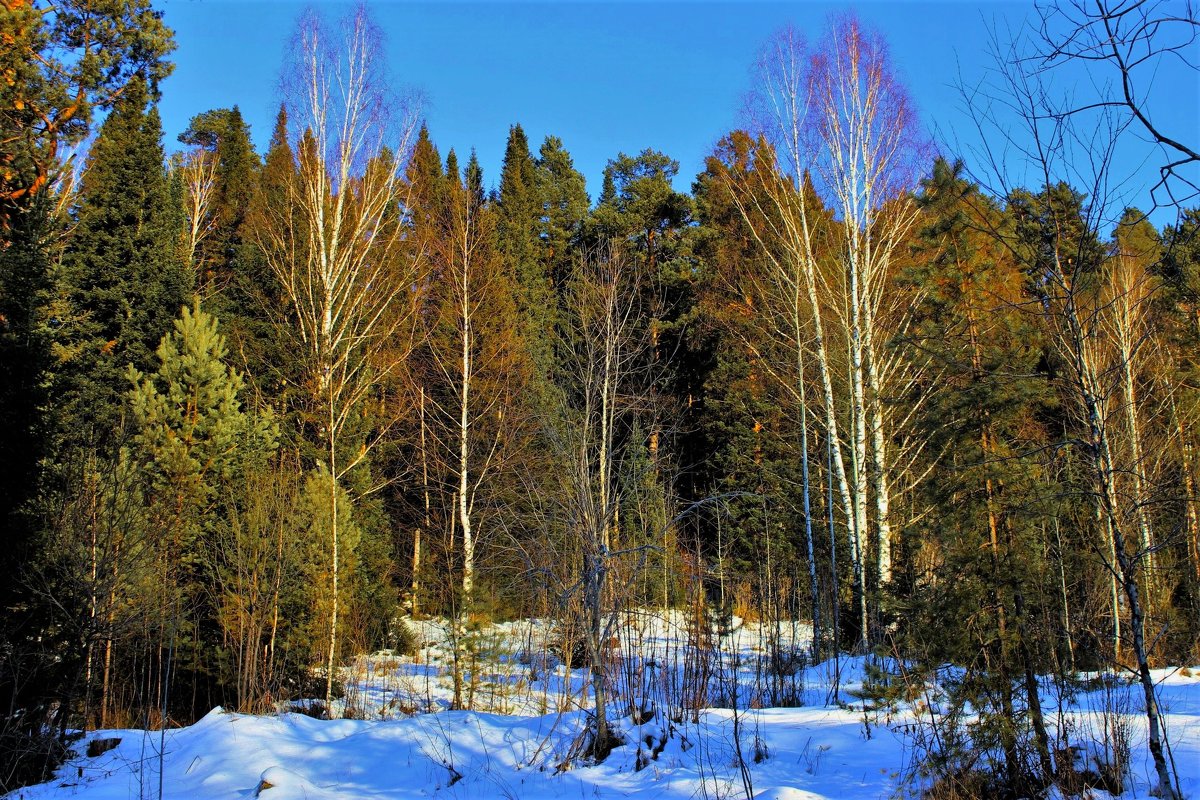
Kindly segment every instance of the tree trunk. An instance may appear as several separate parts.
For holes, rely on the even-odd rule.
[[[871,460],[871,471],[876,510],[877,544],[879,559],[878,594],[882,597],[884,589],[892,580],[892,533],[890,517],[890,503],[891,481],[883,402],[872,338],[868,331],[867,338],[867,386],[870,417],[869,421],[872,437]]]
[[[328,643],[326,694],[325,699],[327,719],[333,716],[333,683],[338,641],[339,601],[339,542],[338,519],[336,443],[331,434],[328,440],[328,454],[330,467],[329,482],[331,561],[332,590],[331,605],[332,603]],[[330,432],[334,431],[334,407],[331,399],[328,407]]]
[[[1156,582],[1153,526],[1149,515],[1148,502],[1145,490],[1146,480],[1140,421],[1138,413],[1136,388],[1134,381],[1132,331],[1126,330],[1126,325],[1121,325],[1118,332],[1120,337],[1121,373],[1124,395],[1124,407],[1129,439],[1131,466],[1130,473],[1133,484],[1133,499],[1139,535],[1140,558],[1144,560],[1144,574],[1148,604],[1153,607],[1155,602]]]
[[[1035,745],[1043,780],[1048,786],[1053,780],[1055,774],[1050,752],[1050,747],[1031,650],[1029,646],[1028,632],[1025,620],[1024,594],[1018,586],[1014,593],[1014,609],[1017,628],[1018,646],[1023,667],[1024,683],[1027,707],[1034,732]]]
[[[423,529],[428,530],[431,525],[431,503],[428,472],[427,441],[426,436],[426,397],[424,385],[420,390],[420,432],[422,475],[422,483],[424,506]],[[422,528],[418,527],[414,534],[412,562],[411,601],[411,614],[415,619],[420,613],[419,595],[420,591],[421,547]]]
[[[855,571],[855,589],[860,621],[859,647],[863,653],[869,652],[870,643],[867,568],[867,466],[865,417],[862,393],[862,382],[861,346],[856,341],[857,331],[851,330],[848,342],[848,378],[851,388],[851,465],[853,473],[851,488],[852,505],[849,510],[853,518],[851,526],[851,553]]]
[[[1122,530],[1119,506],[1114,479],[1116,470],[1105,420],[1101,412],[1097,378],[1087,358],[1086,337],[1077,316],[1073,298],[1068,295],[1064,316],[1068,328],[1076,385],[1084,410],[1089,432],[1090,455],[1096,492],[1095,503],[1111,534],[1112,549],[1117,569],[1113,572],[1119,578],[1129,609],[1132,647],[1145,699],[1145,710],[1148,726],[1148,745],[1159,781],[1160,796],[1166,800],[1179,800],[1167,765],[1163,746],[1160,717],[1144,641],[1144,618],[1137,579],[1137,560],[1127,554]]]

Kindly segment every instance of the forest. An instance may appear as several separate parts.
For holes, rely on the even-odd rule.
[[[414,622],[445,619],[452,644],[453,709],[472,708],[472,634],[486,623],[535,617],[555,620],[559,656],[585,669],[596,706],[585,756],[600,762],[612,747],[603,705],[619,610],[680,609],[714,630],[734,619],[803,620],[813,635],[800,651],[773,639],[771,657],[816,663],[844,652],[904,666],[872,682],[880,697],[912,689],[912,677],[955,664],[951,701],[980,715],[975,742],[996,756],[986,796],[1026,797],[1064,783],[1063,752],[1038,687],[1110,670],[1135,686],[1161,798],[1179,798],[1151,670],[1200,662],[1200,222],[1196,181],[1200,133],[1162,130],[1142,93],[1155,59],[1178,56],[1195,69],[1198,20],[1191,5],[1145,0],[1045,3],[1038,28],[992,42],[997,62],[985,86],[962,89],[985,147],[956,154],[917,113],[882,34],[849,12],[816,31],[781,30],[762,47],[743,127],[725,132],[694,179],[666,152],[613,153],[594,197],[559,137],[532,141],[513,123],[499,175],[484,175],[475,153],[442,152],[417,103],[397,94],[379,70],[381,34],[367,7],[300,14],[269,148],[257,153],[239,107],[199,109],[177,142],[165,142],[157,105],[174,46],[169,17],[145,0],[0,0],[0,718],[0,792],[48,779],[79,730],[189,726],[216,706],[257,715],[304,697],[334,717],[342,667],[358,654],[419,649]],[[1115,141],[1135,136],[1160,177],[1129,206],[1112,155]],[[1082,66],[1096,75],[1097,97],[1056,91],[1055,70]]]

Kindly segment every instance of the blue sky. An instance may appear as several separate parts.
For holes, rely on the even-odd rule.
[[[521,122],[535,151],[545,134],[559,135],[585,177],[594,198],[605,163],[619,152],[636,153],[650,146],[680,161],[678,188],[686,189],[721,135],[737,125],[756,50],[772,32],[789,22],[815,39],[829,14],[845,5],[809,2],[508,3],[376,2],[371,8],[388,38],[388,68],[393,76],[425,97],[424,116],[443,155],[452,146],[462,158],[475,146],[490,185],[496,182],[509,126]],[[168,151],[192,115],[210,108],[239,105],[261,150],[265,146],[280,98],[278,78],[287,43],[304,4],[284,0],[158,0],[166,21],[177,33],[176,72],[163,86],[162,110]],[[1014,29],[1033,12],[1032,2],[931,2],[908,1],[854,5],[861,19],[885,33],[897,66],[931,131],[967,136],[956,80],[977,81],[991,64],[985,48],[989,28]],[[1155,78],[1156,91],[1169,96],[1160,113],[1187,136],[1200,129],[1200,92],[1194,72]],[[1145,147],[1133,142],[1124,156],[1127,170],[1140,172],[1129,190],[1133,196],[1153,172],[1143,165]]]

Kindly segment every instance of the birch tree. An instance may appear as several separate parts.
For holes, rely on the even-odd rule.
[[[1131,544],[1140,526],[1136,491],[1125,491],[1126,477],[1139,469],[1128,448],[1121,447],[1119,399],[1128,389],[1124,378],[1137,363],[1125,363],[1104,332],[1109,309],[1132,334],[1137,319],[1120,311],[1138,298],[1137,282],[1118,278],[1105,298],[1103,273],[1105,255],[1099,241],[1101,227],[1114,223],[1112,187],[1120,181],[1113,171],[1114,148],[1129,123],[1102,106],[1084,127],[1084,118],[1072,112],[1071,98],[1059,96],[1022,56],[1025,40],[994,44],[995,78],[966,94],[980,133],[992,137],[979,155],[993,193],[1004,195],[1016,223],[1016,234],[992,231],[1020,259],[1029,277],[1030,312],[1038,316],[1052,351],[1062,364],[1056,379],[1078,421],[1081,432],[1076,442],[1086,467],[1087,495],[1106,541],[1096,554],[1113,580],[1114,663],[1120,659],[1118,594],[1129,614],[1128,643],[1144,698],[1149,747],[1161,797],[1173,800],[1180,796],[1169,767],[1145,633],[1146,589],[1141,567],[1149,552]],[[1008,166],[1018,155],[1029,168],[1037,194],[1016,190]]]
[[[1144,560],[1144,576],[1151,604],[1155,603],[1156,565],[1155,551],[1159,543],[1154,532],[1152,487],[1162,479],[1153,472],[1153,461],[1147,449],[1147,440],[1154,435],[1146,422],[1152,411],[1143,384],[1154,354],[1157,336],[1152,317],[1152,307],[1160,282],[1151,270],[1161,253],[1153,228],[1135,212],[1126,212],[1117,228],[1113,251],[1105,265],[1102,291],[1100,327],[1111,346],[1110,360],[1119,380],[1119,416],[1115,420],[1128,466],[1123,475],[1124,490],[1132,504],[1139,553]]]
[[[904,373],[899,364],[887,360],[881,349],[896,331],[885,328],[882,306],[892,284],[893,257],[913,225],[917,211],[910,194],[917,177],[915,166],[921,150],[915,112],[892,68],[885,42],[850,15],[832,19],[823,49],[812,51],[795,30],[780,31],[763,49],[757,67],[758,80],[752,106],[765,146],[758,148],[768,167],[756,171],[760,185],[735,187],[736,202],[768,258],[769,279],[781,287],[777,298],[796,315],[803,300],[804,325],[793,330],[795,352],[810,348],[822,405],[821,421],[832,448],[831,461],[848,530],[860,626],[860,647],[870,645],[869,586],[884,586],[891,580],[893,445],[896,426],[885,403],[890,383]],[[844,347],[848,364],[845,380],[836,373],[836,348]]]
[[[594,702],[594,721],[584,755],[602,761],[614,745],[607,718],[609,649],[618,615],[607,601],[614,590],[611,578],[618,559],[633,554],[620,548],[616,534],[621,495],[618,478],[621,461],[619,443],[639,403],[638,390],[650,340],[635,320],[637,276],[614,244],[589,254],[577,270],[568,289],[566,331],[562,345],[566,353],[561,386],[564,405],[555,428],[550,434],[565,466],[559,503],[564,525],[578,551],[577,578],[561,592],[564,599],[574,599],[584,615],[581,626]]]
[[[890,582],[892,537],[891,506],[892,483],[890,441],[894,430],[884,402],[890,372],[882,351],[894,331],[882,328],[881,306],[888,290],[896,288],[891,278],[893,256],[906,238],[916,218],[916,206],[911,194],[918,176],[919,136],[915,112],[892,67],[886,45],[879,34],[866,29],[852,15],[834,19],[825,51],[818,55],[814,89],[819,139],[823,152],[816,169],[820,184],[831,199],[838,223],[843,274],[843,324],[848,334],[851,369],[851,414],[856,470],[856,527],[865,534],[867,494],[874,494],[877,578],[881,585]]]
[[[285,80],[291,95],[287,114],[303,132],[296,146],[298,170],[279,206],[265,209],[266,223],[256,232],[266,260],[280,286],[288,307],[287,332],[304,364],[304,376],[313,433],[320,446],[320,468],[327,486],[331,603],[325,659],[327,709],[331,708],[333,679],[339,645],[339,529],[351,509],[338,507],[343,483],[384,437],[392,419],[375,419],[372,431],[358,437],[366,402],[401,371],[414,338],[416,297],[422,254],[406,247],[400,217],[405,201],[404,163],[414,126],[407,108],[390,94],[383,68],[381,37],[364,8],[358,6],[335,30],[314,13],[302,17],[291,49],[293,62]]]
[[[216,227],[214,204],[216,193],[217,161],[213,153],[202,148],[196,148],[172,161],[171,166],[178,174],[184,190],[184,209],[185,223],[183,247],[185,262],[195,270],[197,252],[202,242],[210,236]]]

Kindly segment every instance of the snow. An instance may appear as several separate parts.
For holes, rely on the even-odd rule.
[[[767,707],[762,668],[767,639],[776,633],[784,651],[801,646],[809,633],[802,625],[767,630],[748,624],[710,643],[726,668],[708,683],[710,707],[694,712],[670,703],[697,648],[688,646],[688,621],[684,615],[642,613],[622,620],[615,684],[646,711],[639,725],[624,709],[612,709],[613,725],[626,741],[600,764],[584,764],[575,756],[588,719],[585,673],[567,669],[544,649],[555,636],[552,626],[535,620],[489,626],[471,635],[479,657],[474,711],[448,711],[452,693],[448,664],[453,655],[446,622],[415,623],[422,648],[416,659],[380,653],[360,658],[341,675],[347,688],[345,710],[358,719],[320,720],[298,713],[252,716],[215,709],[192,726],[165,731],[112,730],[91,732],[73,748],[82,755],[91,739],[118,737],[121,743],[101,756],[72,758],[51,782],[13,793],[22,800],[75,797],[99,800],[158,797],[161,777],[162,798],[263,798],[269,800],[436,797],[457,798],[745,798],[764,800],[855,800],[913,794],[920,788],[912,730],[923,708],[865,709],[858,693],[866,672],[863,658],[845,658],[799,669],[785,679],[805,705],[789,708]],[[1139,688],[1124,681],[1096,681],[1095,688],[1060,700],[1051,685],[1044,685],[1048,722],[1071,726],[1076,743],[1092,739],[1102,751],[1101,710],[1119,708],[1132,736],[1132,775],[1123,797],[1149,797],[1152,776]],[[1200,677],[1187,670],[1160,670],[1155,677],[1184,796],[1200,799]],[[748,782],[739,766],[739,749],[747,768]],[[739,698],[739,710],[728,707],[731,695]]]

